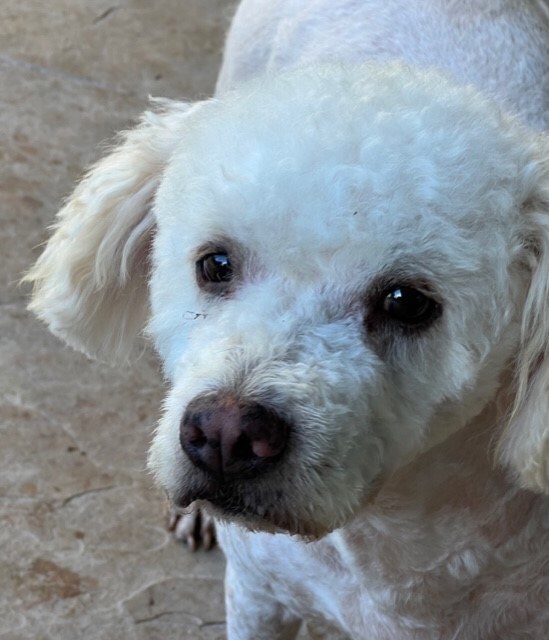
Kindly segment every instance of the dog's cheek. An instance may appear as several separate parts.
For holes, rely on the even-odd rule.
[[[207,315],[203,305],[196,294],[196,287],[193,277],[184,269],[179,260],[170,257],[157,262],[150,281],[151,315],[147,328],[147,333],[153,342],[163,364],[165,374],[168,379],[173,380],[178,364],[186,350],[190,338],[195,330],[205,323]]]
[[[480,413],[496,394],[503,374],[513,354],[518,338],[518,324],[511,322],[494,333],[490,327],[485,328],[481,319],[474,318],[467,323],[449,322],[413,353],[410,349],[402,360],[396,357],[389,367],[389,390],[387,401],[394,411],[393,417],[389,416],[385,424],[391,424],[391,419],[402,426],[414,420],[416,433],[411,432],[409,454],[420,453],[434,446],[455,432]]]

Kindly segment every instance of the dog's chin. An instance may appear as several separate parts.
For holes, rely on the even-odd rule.
[[[252,532],[282,533],[298,536],[308,541],[318,540],[353,520],[358,512],[371,507],[384,483],[383,474],[378,474],[371,482],[363,499],[358,501],[354,510],[349,506],[337,513],[327,513],[322,509],[312,509],[300,510],[298,500],[289,496],[285,496],[282,491],[248,482],[221,483],[206,476],[195,476],[189,483],[174,494],[168,495],[176,509],[184,513],[191,503],[202,502],[206,504],[209,512],[219,520],[238,525]],[[314,516],[319,514],[325,515],[325,520]]]
[[[333,531],[333,528],[328,527],[321,523],[305,520],[299,520],[279,511],[275,512],[266,511],[262,516],[249,512],[241,514],[229,513],[213,505],[213,512],[216,518],[228,523],[235,524],[251,532],[256,532],[291,535],[298,536],[308,541],[318,540]]]
[[[251,532],[280,533],[298,536],[310,541],[317,540],[332,532],[338,525],[332,526],[306,518],[302,518],[277,505],[264,506],[260,500],[253,501],[240,494],[224,487],[218,487],[213,491],[204,490],[196,492],[181,494],[176,497],[172,497],[172,501],[177,511],[185,512],[191,503],[195,502],[204,503],[210,513],[217,519],[227,523],[236,524]]]

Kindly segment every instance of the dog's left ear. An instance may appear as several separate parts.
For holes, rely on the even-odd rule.
[[[149,255],[155,223],[152,207],[154,197],[166,166],[180,137],[182,127],[190,110],[190,105],[159,99],[155,111],[145,113],[137,127],[123,135],[117,147],[106,157],[93,166],[58,214],[53,233],[39,259],[24,279],[34,283],[33,296],[29,308],[48,324],[51,330],[72,346],[91,356],[112,360],[127,356],[135,337],[143,328],[148,310],[148,283]]]
[[[539,139],[542,150],[542,159],[528,167],[528,180],[534,182],[524,212],[527,229],[522,238],[522,245],[531,270],[531,277],[522,319],[521,344],[516,362],[515,381],[516,386],[515,399],[508,423],[498,446],[499,458],[514,471],[521,486],[539,492],[549,493],[549,138],[543,135]]]

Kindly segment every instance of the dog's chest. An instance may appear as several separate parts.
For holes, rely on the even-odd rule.
[[[295,537],[262,533],[251,533],[230,525],[220,527],[220,540],[229,562],[240,575],[246,574],[245,584],[254,584],[254,592],[263,589],[270,595],[274,593],[278,602],[299,618],[320,623],[324,629],[327,621],[331,630],[327,637],[339,640],[336,629],[342,634],[341,638],[362,638],[366,629],[372,639],[408,638],[407,632],[413,629],[414,638],[428,640],[436,633],[438,638],[451,637],[450,630],[455,627],[444,612],[447,604],[442,596],[438,612],[428,601],[432,585],[426,586],[421,576],[408,572],[409,557],[399,566],[397,544],[390,552],[393,557],[386,559],[378,557],[379,549],[374,539],[370,545],[357,540],[358,546],[343,533],[336,532],[316,542],[306,543]],[[453,597],[459,600],[460,596],[454,592]],[[404,559],[407,550],[402,549]]]
[[[275,592],[276,599],[288,610],[300,618],[310,621],[317,621],[324,630],[327,622],[331,638],[339,640],[336,630],[374,628],[377,607],[370,594],[361,585],[360,572],[347,565],[348,559],[343,556],[330,536],[321,542],[305,543],[292,536],[248,532],[232,525],[218,526],[218,535],[228,561],[239,574],[246,574],[245,584],[253,584],[255,592],[262,589],[267,593]],[[341,635],[342,640],[348,636]]]
[[[532,538],[528,549],[513,549],[517,540],[497,541],[498,552],[490,553],[485,536],[475,535],[474,521],[457,512],[434,518],[411,518],[402,521],[368,522],[361,520],[356,525],[339,530],[316,542],[306,543],[294,536],[247,532],[233,525],[219,527],[220,541],[234,570],[245,577],[242,583],[254,585],[255,596],[263,590],[300,619],[327,622],[343,634],[341,638],[363,638],[367,629],[369,640],[427,640],[466,637],[470,640],[494,640],[508,633],[509,638],[545,638],[533,614],[541,605],[542,595],[519,597],[526,577],[544,589],[544,536],[535,535],[534,528],[527,527],[520,535]],[[509,568],[507,556],[510,550],[517,559],[522,553],[523,561],[519,567]],[[325,637],[340,640],[335,630]],[[501,610],[505,610],[505,619],[498,618]],[[466,628],[468,635],[455,636]]]

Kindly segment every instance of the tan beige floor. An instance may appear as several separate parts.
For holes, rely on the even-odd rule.
[[[131,370],[98,365],[64,347],[24,310],[27,291],[15,283],[37,254],[36,246],[45,236],[45,228],[84,167],[100,155],[98,144],[129,124],[146,106],[148,94],[194,98],[212,93],[223,37],[232,10],[230,0],[3,0],[0,4],[0,576],[0,638],[8,640],[94,640],[219,639],[225,637],[222,591],[223,558],[220,552],[190,554],[173,541],[164,527],[164,503],[145,469],[146,450],[158,413],[162,392],[157,363],[147,352]]]

